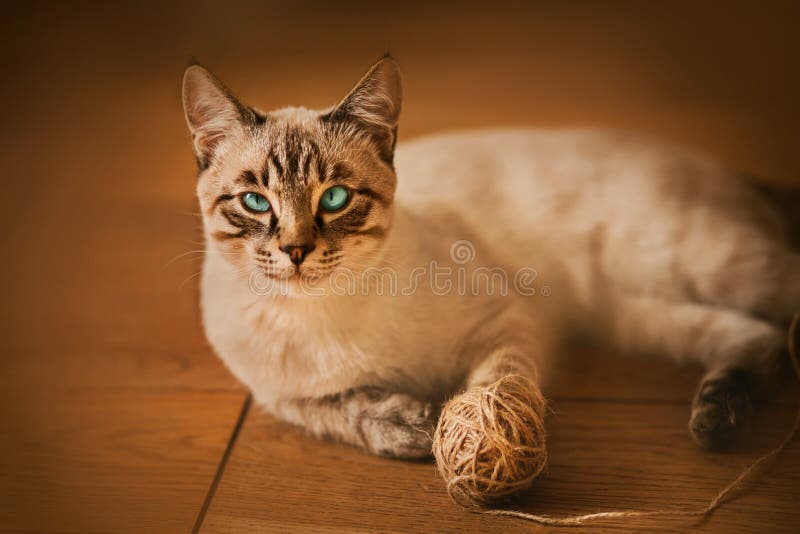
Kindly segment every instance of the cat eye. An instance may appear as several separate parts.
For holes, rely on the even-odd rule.
[[[348,189],[342,186],[333,186],[324,192],[320,201],[321,208],[329,212],[334,212],[339,210],[345,206],[350,196]]]
[[[241,197],[241,202],[247,210],[257,213],[263,213],[269,211],[270,207],[269,201],[261,194],[253,192],[246,192]]]

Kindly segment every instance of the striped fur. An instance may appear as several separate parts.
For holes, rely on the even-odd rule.
[[[266,248],[272,251],[274,260],[264,271],[271,276],[289,279],[304,273],[347,266],[357,269],[375,252],[390,228],[396,179],[391,161],[392,141],[399,105],[389,94],[396,81],[367,76],[339,106],[323,113],[300,108],[289,108],[256,116],[234,98],[230,91],[202,67],[194,66],[187,71],[185,86],[187,120],[193,132],[200,169],[198,192],[210,246],[231,258],[241,272],[261,268],[252,259],[253,250]],[[319,200],[324,190],[335,185],[346,186],[353,196],[344,209],[336,213],[325,213],[319,209]],[[273,208],[263,215],[246,211],[239,200],[245,192],[257,192],[268,199]],[[299,242],[313,242],[314,249],[298,268],[280,248]],[[380,91],[379,101],[373,105],[364,91]],[[325,258],[325,253],[332,250],[344,251],[335,258]],[[204,123],[196,110],[203,110],[209,116]]]

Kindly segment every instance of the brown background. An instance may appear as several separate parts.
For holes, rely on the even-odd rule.
[[[445,129],[507,124],[596,124],[641,130],[707,149],[737,167],[770,181],[800,186],[800,44],[798,3],[567,2],[461,4],[320,2],[232,3],[30,3],[5,5],[2,20],[1,135],[3,254],[0,264],[0,531],[158,531],[331,530],[465,530],[533,528],[516,522],[467,514],[449,503],[430,465],[382,461],[338,445],[316,442],[254,410],[242,413],[246,395],[212,355],[199,328],[196,283],[201,245],[193,193],[195,169],[179,100],[182,69],[194,57],[216,72],[247,102],[266,109],[291,104],[325,106],[336,102],[383,51],[390,48],[404,69],[407,90],[400,139]],[[698,506],[780,436],[794,409],[789,391],[775,403],[740,450],[722,455],[694,449],[685,432],[688,404],[699,370],[592,353],[567,357],[551,396],[551,468],[533,491],[514,505],[543,513],[570,513],[630,507]],[[790,529],[797,525],[800,451],[795,444],[758,488],[696,528],[711,530]],[[637,527],[687,528],[685,522],[636,523]]]

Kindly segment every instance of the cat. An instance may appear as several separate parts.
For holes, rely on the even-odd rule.
[[[251,390],[256,402],[275,416],[305,428],[312,435],[341,441],[387,457],[416,458],[431,455],[431,434],[443,400],[468,387],[486,385],[513,371],[547,386],[548,370],[570,332],[589,332],[619,351],[660,355],[703,364],[707,370],[691,405],[690,434],[701,447],[716,448],[734,444],[751,415],[753,395],[779,366],[788,319],[800,303],[800,256],[790,243],[792,231],[784,216],[742,177],[700,153],[628,133],[583,129],[494,129],[440,134],[396,146],[402,95],[401,76],[396,61],[387,55],[375,63],[339,105],[319,111],[294,106],[267,113],[240,103],[229,89],[201,65],[189,66],[183,80],[184,109],[199,169],[197,190],[207,244],[201,283],[202,317],[209,342],[235,376]]]

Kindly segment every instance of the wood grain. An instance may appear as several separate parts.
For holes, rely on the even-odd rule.
[[[30,210],[17,218],[29,242],[16,235],[17,254],[5,260],[3,281],[8,315],[2,326],[2,371],[0,375],[0,474],[0,531],[61,532],[174,532],[191,530],[214,476],[246,394],[207,347],[200,328],[195,285],[183,286],[183,281],[198,271],[198,257],[164,266],[197,235],[193,218],[179,215],[183,207],[122,196],[89,203],[74,217],[69,208],[81,200],[81,188],[40,195],[57,206],[43,213]],[[101,188],[102,176],[65,173],[63,179],[86,181],[83,186]],[[137,216],[120,218],[120,211]]]
[[[41,394],[36,400],[3,396],[3,421],[11,421],[0,438],[0,495],[4,504],[0,508],[0,531],[53,532],[188,532],[192,526],[211,482],[240,407],[242,396],[234,392],[103,390],[77,388]]]
[[[3,325],[2,368],[0,375],[0,502],[0,531],[59,532],[186,532],[194,525],[246,395],[206,345],[200,329],[195,287],[181,288],[182,280],[198,270],[197,259],[163,269],[170,256],[181,252],[182,241],[195,232],[191,224],[172,224],[168,206],[138,205],[134,199],[118,198],[112,205],[100,203],[86,208],[83,216],[105,221],[90,227],[82,217],[71,218],[62,206],[45,215],[32,213],[21,217],[29,237],[50,242],[46,250],[29,246],[7,260],[3,269],[14,274],[5,293],[13,313]],[[135,212],[144,220],[114,220],[118,210]],[[50,197],[74,202],[74,192]],[[125,250],[106,253],[112,245]],[[52,257],[61,259],[55,271]]]

